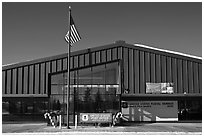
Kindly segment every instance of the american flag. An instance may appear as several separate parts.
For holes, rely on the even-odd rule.
[[[71,30],[70,41],[70,45],[72,45],[81,39],[81,38],[77,30],[73,20],[72,16],[70,16],[70,24]],[[68,44],[69,41],[69,30],[65,36],[65,39]]]

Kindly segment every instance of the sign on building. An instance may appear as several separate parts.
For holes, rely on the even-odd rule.
[[[146,93],[159,94],[164,94],[165,93],[170,94],[174,93],[173,87],[173,83],[146,83]]]
[[[122,106],[122,112],[126,118],[128,118],[129,121],[178,121],[178,105],[177,101],[127,101],[125,106],[126,107]]]

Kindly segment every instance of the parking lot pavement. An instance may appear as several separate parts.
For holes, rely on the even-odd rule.
[[[66,129],[66,127],[62,127],[62,129],[56,128],[50,126],[46,126],[46,124],[44,123],[32,123],[26,122],[28,123],[14,123],[16,124],[6,123],[2,124],[2,133],[5,134],[56,134],[85,134],[194,134],[192,135],[202,134],[202,123],[134,123],[126,124],[122,126],[108,127],[104,127],[84,126],[78,126],[75,130],[74,126],[69,126],[72,128],[70,129]]]

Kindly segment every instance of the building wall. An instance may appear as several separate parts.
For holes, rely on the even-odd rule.
[[[66,70],[67,70],[67,54],[62,55],[62,56],[49,59],[46,60],[44,59],[37,61],[31,61],[22,65],[20,64],[13,65],[7,67],[3,67],[2,76],[2,89],[3,97],[5,97],[11,95],[19,95],[21,96],[34,94],[37,95],[47,95],[48,93],[48,75],[49,73],[60,72]],[[85,51],[79,54],[72,53],[70,60],[70,66],[71,70],[73,69],[91,65],[119,59],[121,59],[122,48],[121,47],[117,47],[115,48],[110,48],[98,51]]]
[[[185,57],[187,58],[182,58],[171,56],[167,55],[169,54],[164,54],[156,53],[153,51],[148,51],[124,47],[122,50],[123,50],[124,62],[123,61],[124,69],[124,87],[125,89],[129,89],[129,94],[145,94],[146,88],[146,84],[147,82],[156,83],[167,83],[172,82],[174,85],[174,93],[179,94],[183,94],[184,92],[193,94],[196,93],[201,94],[202,92],[202,64],[200,60],[195,60]]]
[[[123,43],[117,43],[110,45],[108,45],[103,48],[98,48],[90,49],[72,53],[70,60],[70,65],[71,69],[73,69],[114,60],[121,59],[123,67],[123,75],[122,80],[124,84],[123,88],[129,90],[129,94],[145,94],[146,86],[146,82],[150,82],[155,83],[160,82],[164,83],[169,82],[174,82],[174,93],[180,94],[185,92],[194,94],[195,93],[202,94],[202,64],[201,60],[156,51],[147,49],[140,48],[132,45],[130,46],[122,42]],[[7,95],[28,95],[32,94],[39,95],[48,95],[48,73],[59,72],[67,69],[67,54],[63,54],[52,58],[40,59],[36,61],[32,61],[9,66],[3,67],[2,76],[2,89],[3,97]]]

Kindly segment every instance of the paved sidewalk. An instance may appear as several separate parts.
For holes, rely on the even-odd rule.
[[[202,123],[130,123],[123,126],[109,127],[104,127],[84,126],[78,126],[76,130],[74,127],[75,126],[71,126],[70,125],[71,129],[66,129],[66,127],[62,127],[62,129],[56,128],[50,126],[46,126],[46,124],[44,123],[39,123],[35,122],[37,123],[14,123],[16,124],[6,123],[2,124],[2,132],[6,134],[57,134],[71,134],[75,135],[92,134],[182,134],[194,134],[192,135],[202,134]]]

